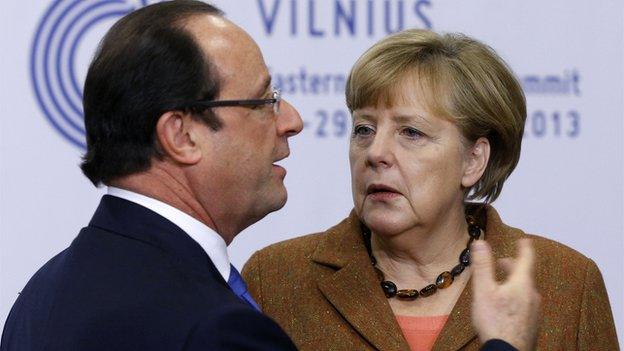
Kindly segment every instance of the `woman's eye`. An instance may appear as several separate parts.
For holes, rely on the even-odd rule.
[[[365,125],[357,125],[359,126],[355,126],[353,130],[353,135],[356,136],[368,136],[372,134],[373,134],[374,130],[369,126]]]
[[[408,127],[406,127],[401,130],[401,134],[402,134],[410,138],[417,138],[423,136],[424,136],[424,134],[418,130],[414,128]]]

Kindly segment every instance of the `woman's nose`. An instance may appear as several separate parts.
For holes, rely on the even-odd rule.
[[[382,133],[377,133],[371,143],[367,149],[366,161],[368,165],[374,168],[380,167],[385,168],[391,167],[394,163],[394,154],[393,149],[392,140],[391,136],[386,136]]]

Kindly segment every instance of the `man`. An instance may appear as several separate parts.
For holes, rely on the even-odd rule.
[[[41,268],[22,291],[7,320],[0,345],[0,350],[292,350],[296,349],[290,340],[272,320],[260,313],[236,270],[229,263],[226,247],[239,232],[284,205],[287,196],[283,181],[286,171],[275,163],[289,156],[288,138],[301,132],[302,122],[298,113],[271,88],[269,73],[256,43],[240,28],[223,18],[220,10],[200,2],[184,0],[150,5],[122,18],[106,35],[90,67],[85,84],[84,105],[88,149],[81,168],[94,185],[107,185],[108,189],[90,223],[67,248]],[[487,334],[487,339],[508,337],[505,332],[495,331]],[[477,306],[486,320],[491,311]],[[487,259],[483,267],[492,267]]]
[[[289,155],[288,138],[300,132],[303,124],[298,113],[271,90],[270,79],[258,47],[246,33],[222,17],[219,10],[202,2],[178,1],[146,7],[123,18],[107,34],[90,67],[85,84],[84,105],[88,149],[81,169],[94,184],[110,186],[88,227],[83,229],[70,247],[51,260],[31,279],[16,303],[6,323],[1,350],[294,350],[292,343],[273,321],[259,312],[245,291],[234,293],[243,283],[229,262],[226,247],[238,232],[286,204],[285,169],[273,164]],[[244,100],[212,109],[207,108],[213,101]]]

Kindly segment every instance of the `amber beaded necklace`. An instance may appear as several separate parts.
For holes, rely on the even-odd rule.
[[[470,244],[475,240],[479,239],[481,233],[481,229],[475,222],[473,217],[469,216],[466,218],[468,225],[468,232],[469,238],[467,246],[461,253],[459,257],[459,262],[450,272],[446,271],[440,274],[436,279],[435,284],[431,284],[426,286],[420,290],[414,289],[398,289],[394,282],[385,279],[385,275],[377,266],[376,258],[373,256],[371,246],[371,233],[369,229],[364,226],[362,231],[366,248],[372,264],[381,282],[381,287],[386,297],[391,298],[395,297],[406,300],[413,300],[419,297],[427,297],[436,293],[438,289],[444,289],[450,286],[456,277],[460,275],[470,264]]]

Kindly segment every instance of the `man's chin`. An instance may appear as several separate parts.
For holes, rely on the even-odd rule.
[[[287,191],[284,186],[283,190],[283,194],[280,197],[276,202],[276,206],[274,210],[272,211],[276,211],[282,209],[286,204],[288,199],[288,195]]]
[[[280,180],[280,186],[277,188],[270,194],[265,198],[265,204],[268,210],[267,214],[273,212],[277,211],[281,209],[286,205],[288,196],[287,191],[282,182]]]

